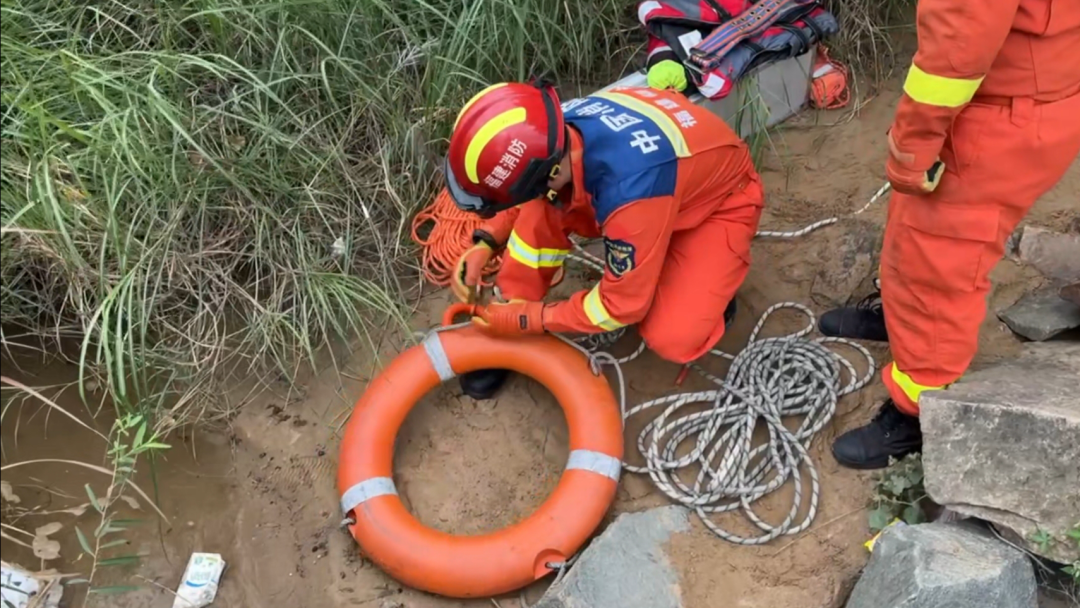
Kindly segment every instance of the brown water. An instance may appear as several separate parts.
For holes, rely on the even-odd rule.
[[[138,494],[130,490],[125,493],[137,501],[138,510],[124,500],[114,504],[117,517],[141,520],[126,532],[110,535],[105,540],[127,539],[128,544],[102,551],[101,557],[141,554],[139,565],[103,567],[95,573],[95,586],[136,585],[144,588],[124,595],[93,596],[88,605],[141,608],[171,605],[171,600],[156,585],[174,588],[191,551],[231,553],[238,544],[237,523],[225,514],[236,512],[237,487],[229,435],[202,430],[194,435],[170,437],[171,448],[153,463],[140,462],[135,482],[157,501],[168,520],[161,519]],[[51,537],[61,543],[61,558],[43,565],[30,550],[4,540],[3,559],[34,569],[42,565],[88,577],[92,560],[81,550],[75,530],[76,526],[91,540],[102,518],[98,512],[86,507],[90,501],[85,487],[88,483],[97,497],[105,497],[111,477],[73,464],[59,463],[37,463],[4,470],[2,479],[10,484],[21,502],[14,504],[4,502],[3,523],[31,531],[47,523],[58,522],[64,527]],[[2,427],[4,467],[20,462],[41,459],[74,460],[107,467],[104,440],[33,398],[23,400],[18,398],[7,400]],[[11,361],[4,361],[4,374],[29,385],[55,387],[41,391],[61,406],[107,435],[112,416],[107,410],[95,420],[90,417],[73,386],[57,394],[59,386],[75,380],[75,368],[58,362],[38,368],[32,373],[18,371]],[[86,585],[71,586],[65,597],[67,605],[83,605]],[[19,361],[24,370],[33,362]],[[64,509],[83,510],[79,516]]]

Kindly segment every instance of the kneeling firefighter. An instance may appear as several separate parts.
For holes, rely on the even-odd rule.
[[[474,246],[459,259],[452,288],[463,302],[474,299],[484,267],[496,251],[505,248],[504,262],[495,282],[503,301],[490,303],[473,321],[495,334],[508,335],[559,332],[586,334],[610,331],[635,323],[648,347],[667,360],[683,364],[704,355],[723,336],[727,318],[734,314],[733,299],[750,266],[750,243],[756,231],[763,204],[762,188],[745,143],[719,118],[676,93],[645,88],[618,88],[562,103],[550,85],[509,83],[489,87],[467,103],[456,120],[444,168],[449,191],[457,206],[488,218],[474,234]],[[562,277],[562,266],[571,249],[570,234],[604,239],[606,268],[601,282],[562,301],[543,303],[547,290]],[[460,376],[465,393],[475,398],[490,398],[506,380],[507,370],[481,370]]]

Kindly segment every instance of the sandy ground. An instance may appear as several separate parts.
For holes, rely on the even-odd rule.
[[[452,601],[402,588],[361,556],[353,540],[341,529],[334,475],[340,429],[379,361],[368,348],[360,348],[336,353],[337,369],[330,365],[295,389],[280,387],[249,398],[246,386],[222,397],[224,406],[247,402],[227,426],[172,437],[173,450],[155,465],[158,499],[170,522],[161,521],[145,508],[125,514],[143,521],[124,537],[143,557],[139,566],[101,569],[100,583],[135,583],[141,589],[123,595],[91,597],[90,605],[120,608],[167,608],[190,550],[221,552],[229,562],[216,608],[305,607],[447,608],[492,606],[490,600]],[[479,533],[503,527],[534,510],[554,486],[567,458],[567,428],[554,398],[537,385],[519,377],[495,401],[473,402],[451,386],[430,395],[411,414],[398,438],[394,477],[404,502],[423,523],[451,533]],[[821,509],[810,531],[756,548],[734,546],[712,536],[701,524],[670,541],[687,608],[715,608],[718,596],[731,608],[830,608],[839,604],[867,558],[862,542],[869,536],[863,511],[870,492],[870,475],[839,468],[827,451],[832,437],[867,420],[885,393],[877,383],[843,400],[834,420],[810,447],[822,475]],[[769,193],[762,227],[791,230],[817,219],[858,209],[883,182],[884,136],[896,101],[896,84],[867,103],[852,121],[845,113],[807,113],[772,133],[772,147],[761,169]],[[720,347],[736,352],[767,305],[786,299],[806,303],[817,312],[858,299],[869,291],[886,211],[882,205],[796,241],[755,241],[752,273],[739,293],[740,315]],[[4,472],[30,514],[5,504],[4,523],[32,528],[51,521],[61,521],[62,559],[52,564],[64,571],[86,571],[89,559],[81,554],[72,527],[91,531],[99,521],[92,510],[77,517],[63,513],[42,514],[86,502],[85,482],[102,492],[108,483],[70,465],[46,463]],[[62,418],[28,403],[6,413],[3,426],[4,464],[40,457],[100,460],[100,440]],[[678,368],[647,353],[627,367],[631,404],[670,392]],[[1075,163],[1064,181],[1035,208],[1027,222],[1061,228],[1076,214],[1080,191],[1080,163]],[[1006,259],[995,271],[991,312],[1008,305],[1042,280],[1033,272]],[[990,313],[982,327],[977,367],[1017,352],[1021,343]],[[645,478],[624,474],[611,515],[666,504]],[[35,386],[72,380],[71,368],[22,361],[25,372],[6,361],[3,372]],[[419,329],[435,325],[446,299],[438,294],[421,302],[413,324]],[[4,540],[4,559],[37,565],[30,552]],[[787,499],[783,492],[762,504],[761,514],[780,518]],[[58,400],[75,411],[84,408],[72,390]],[[779,320],[768,333],[786,333],[801,321]],[[384,361],[399,348],[390,340],[377,349]],[[151,492],[154,482],[144,465],[138,480]],[[497,598],[504,608],[517,607],[517,597]],[[545,586],[540,582],[527,592],[534,601]],[[884,348],[873,349],[880,363],[887,358]],[[635,346],[631,337],[616,350]],[[721,521],[738,527],[737,516]]]

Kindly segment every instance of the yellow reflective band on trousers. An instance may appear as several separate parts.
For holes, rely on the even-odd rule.
[[[952,78],[934,75],[924,71],[914,64],[912,64],[905,81],[904,92],[915,101],[932,106],[954,108],[962,106],[970,102],[974,96],[982,82],[984,78],[968,79]]]
[[[891,370],[890,376],[893,381],[914,404],[918,404],[919,398],[924,391],[933,390],[940,390],[945,388],[945,386],[936,386],[922,385],[917,383],[909,376],[903,372],[894,363],[890,366]]]
[[[511,233],[507,245],[507,250],[511,258],[524,265],[533,269],[546,268],[556,268],[562,266],[569,253],[569,249],[537,248],[533,247],[527,243],[515,231]]]
[[[602,301],[600,293],[600,287],[598,283],[584,298],[584,310],[591,323],[600,328],[609,331],[621,328],[626,325],[614,319],[607,310]]]

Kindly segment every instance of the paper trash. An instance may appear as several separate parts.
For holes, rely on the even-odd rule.
[[[225,563],[220,554],[204,553],[193,553],[190,558],[181,582],[177,590],[173,604],[173,608],[203,608],[209,605],[215,600],[221,575],[225,567]]]
[[[34,574],[20,567],[4,562],[0,574],[0,604],[6,608],[27,608],[33,599],[36,605],[45,608],[57,608],[62,597],[64,589],[55,575],[51,576],[47,573]],[[44,599],[36,598],[40,593],[44,593]]]

